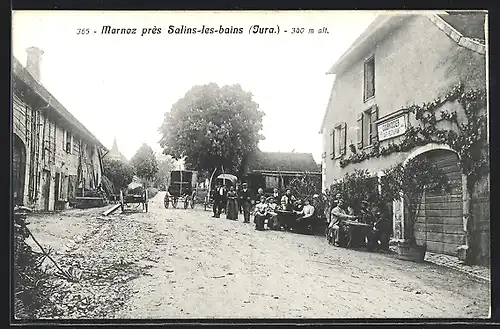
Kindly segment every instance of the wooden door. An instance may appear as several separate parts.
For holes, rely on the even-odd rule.
[[[50,183],[51,175],[50,171],[45,170],[43,171],[42,180],[42,192],[43,208],[45,211],[49,211],[50,197]]]
[[[457,155],[453,152],[444,150],[436,150],[421,154],[435,163],[445,172],[449,180],[451,187],[451,191],[442,193],[425,193],[423,198],[419,215],[415,228],[416,237],[419,244],[427,242],[428,251],[456,256],[457,247],[463,244],[465,239],[463,226],[462,179]],[[427,217],[427,225],[424,223]]]

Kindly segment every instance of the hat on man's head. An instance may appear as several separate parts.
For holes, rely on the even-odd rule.
[[[245,182],[241,184],[243,185],[241,186],[245,186],[249,185]]]

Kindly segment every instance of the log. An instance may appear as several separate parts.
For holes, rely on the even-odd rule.
[[[102,215],[107,216],[112,213],[116,211],[117,209],[121,207],[121,204],[116,204],[114,205],[109,209],[103,212]]]

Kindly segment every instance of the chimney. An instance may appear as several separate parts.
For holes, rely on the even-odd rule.
[[[43,54],[43,51],[36,47],[30,47],[26,50],[27,52],[27,61],[26,68],[31,75],[39,82],[40,82],[40,72],[41,58]]]

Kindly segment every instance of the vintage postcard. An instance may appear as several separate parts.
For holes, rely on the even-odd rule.
[[[423,319],[489,319],[490,315],[490,206],[487,11],[431,11],[14,11],[12,17],[12,159],[13,251],[12,321],[132,319],[152,320],[257,319]]]

